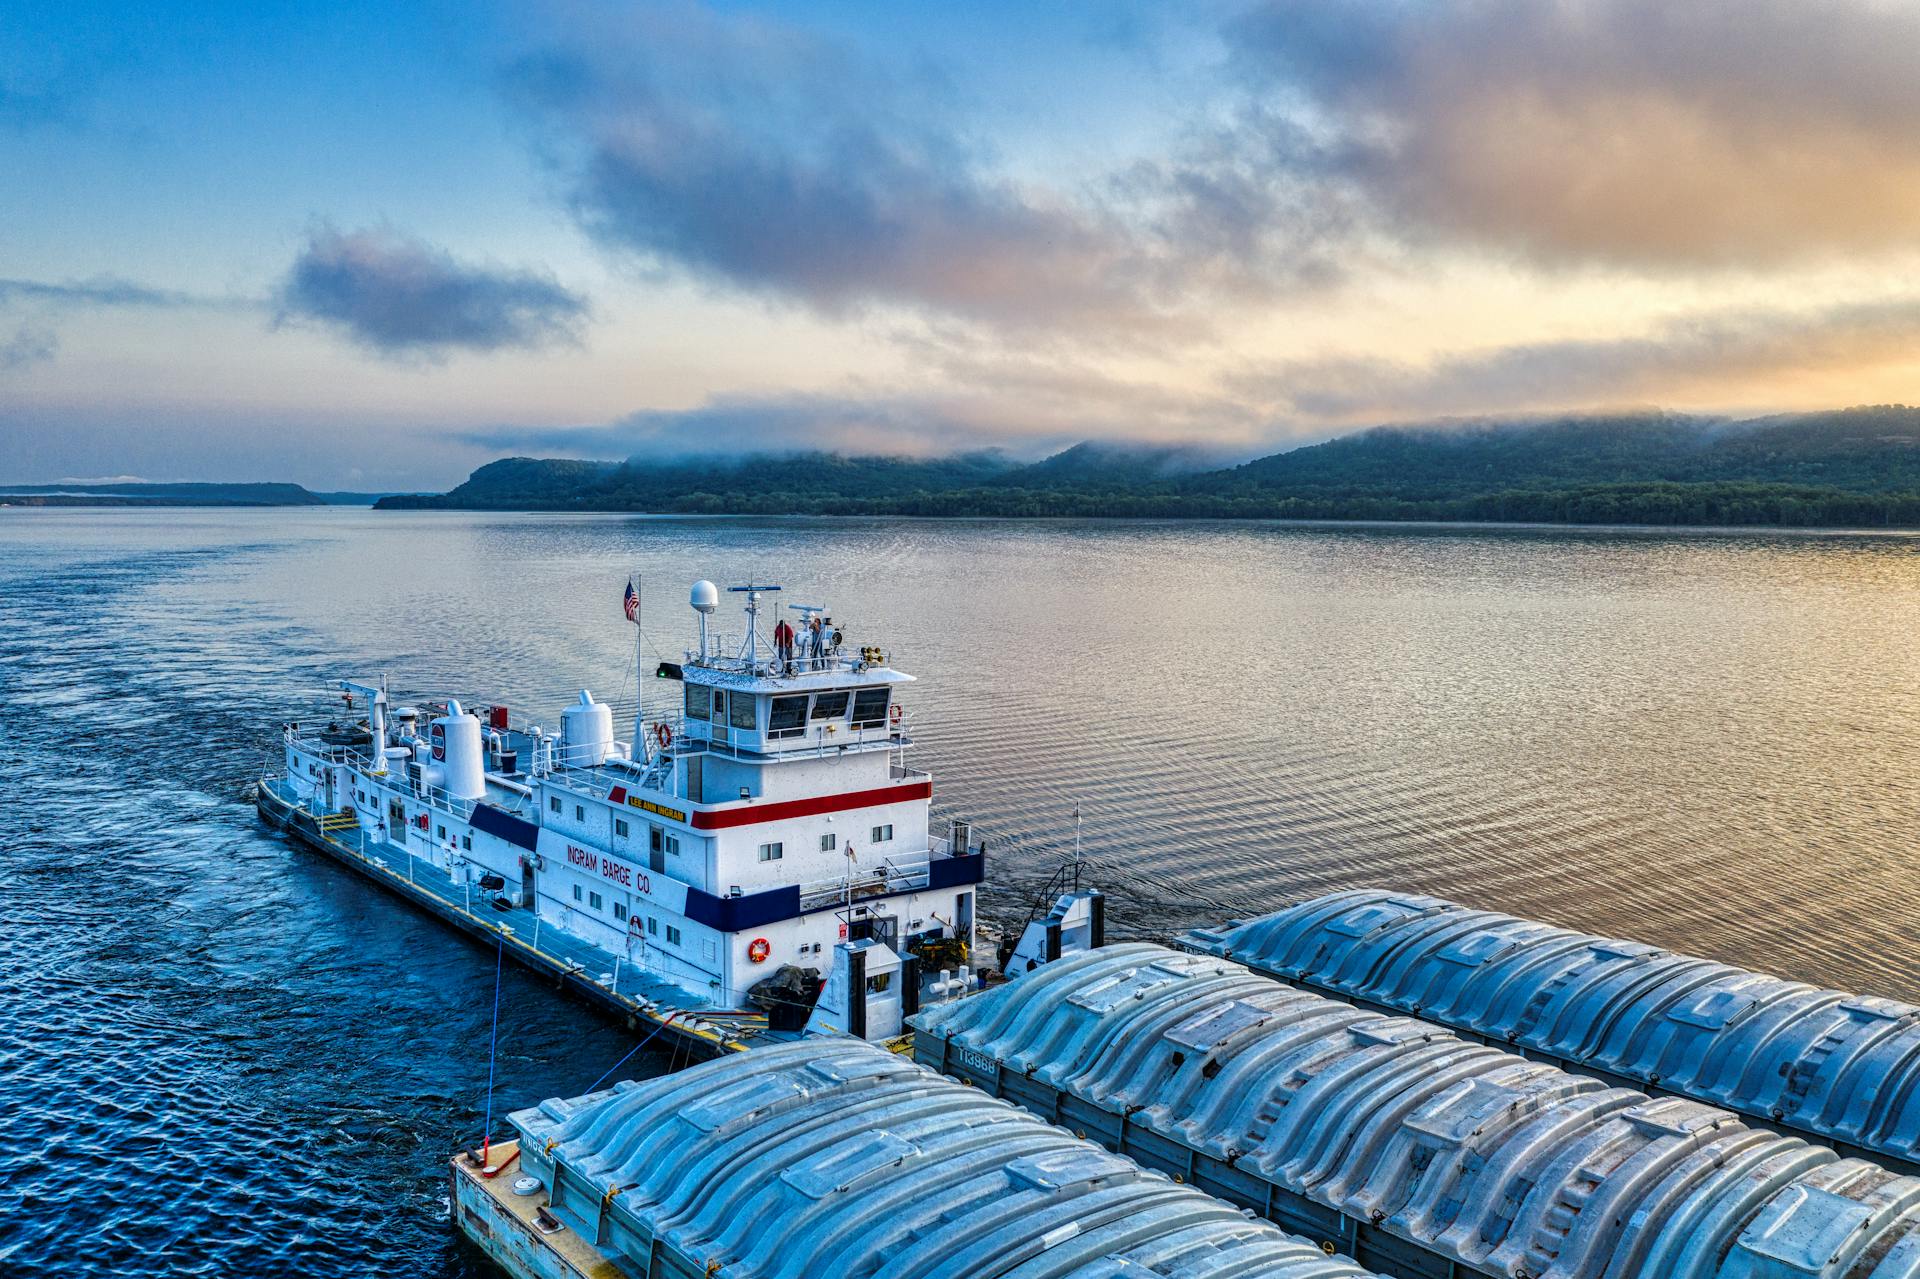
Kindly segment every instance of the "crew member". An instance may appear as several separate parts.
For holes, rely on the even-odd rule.
[[[794,657],[795,631],[786,619],[782,618],[777,623],[772,634],[779,661],[783,667],[791,667]]]
[[[815,613],[808,621],[808,638],[807,647],[813,668],[818,669],[824,654],[823,628],[820,616]]]

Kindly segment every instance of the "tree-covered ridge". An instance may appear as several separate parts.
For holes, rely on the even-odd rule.
[[[1732,422],[1656,413],[1541,421],[1381,427],[1231,467],[1209,469],[1193,450],[1088,443],[1025,466],[992,451],[932,459],[845,457],[822,453],[621,463],[512,459],[489,464],[443,497],[385,499],[381,507],[600,510],[730,514],[900,514],[930,516],[1377,519],[1422,519],[1687,525],[1920,526],[1920,409],[1890,406]]]
[[[1920,491],[1920,410],[1892,406],[1728,423],[1668,414],[1569,418],[1533,423],[1483,423],[1428,427],[1385,427],[1260,459],[1234,469],[1196,478],[1194,486],[1206,491],[1369,492],[1414,499],[1454,497],[1493,487],[1530,491],[1625,483],[1785,483],[1865,492]]]

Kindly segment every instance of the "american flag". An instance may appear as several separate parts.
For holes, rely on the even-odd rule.
[[[627,619],[637,625],[640,602],[640,597],[631,578],[626,586],[624,598],[624,609]]]

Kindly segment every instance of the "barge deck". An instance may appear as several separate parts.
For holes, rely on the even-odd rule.
[[[555,927],[543,927],[533,911],[522,906],[502,910],[431,862],[389,842],[377,841],[349,815],[315,814],[300,801],[283,779],[263,779],[256,788],[256,806],[263,820],[304,845],[326,855],[476,940],[503,947],[506,955],[523,966],[555,981],[557,987],[624,1021],[630,1029],[655,1032],[663,1044],[698,1061],[748,1049],[755,1043],[792,1037],[768,1030],[763,1016],[689,1006],[685,991]]]

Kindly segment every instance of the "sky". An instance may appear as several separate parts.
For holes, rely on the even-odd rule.
[[[519,3],[0,3],[0,482],[104,478],[293,480],[319,489],[444,489],[499,455],[610,457],[814,448],[923,455],[986,446],[1033,458],[1085,438],[1193,443],[1249,457],[1382,422],[1647,408],[1735,415],[1920,400],[1920,7],[1872,0],[1247,0],[1237,3]]]

